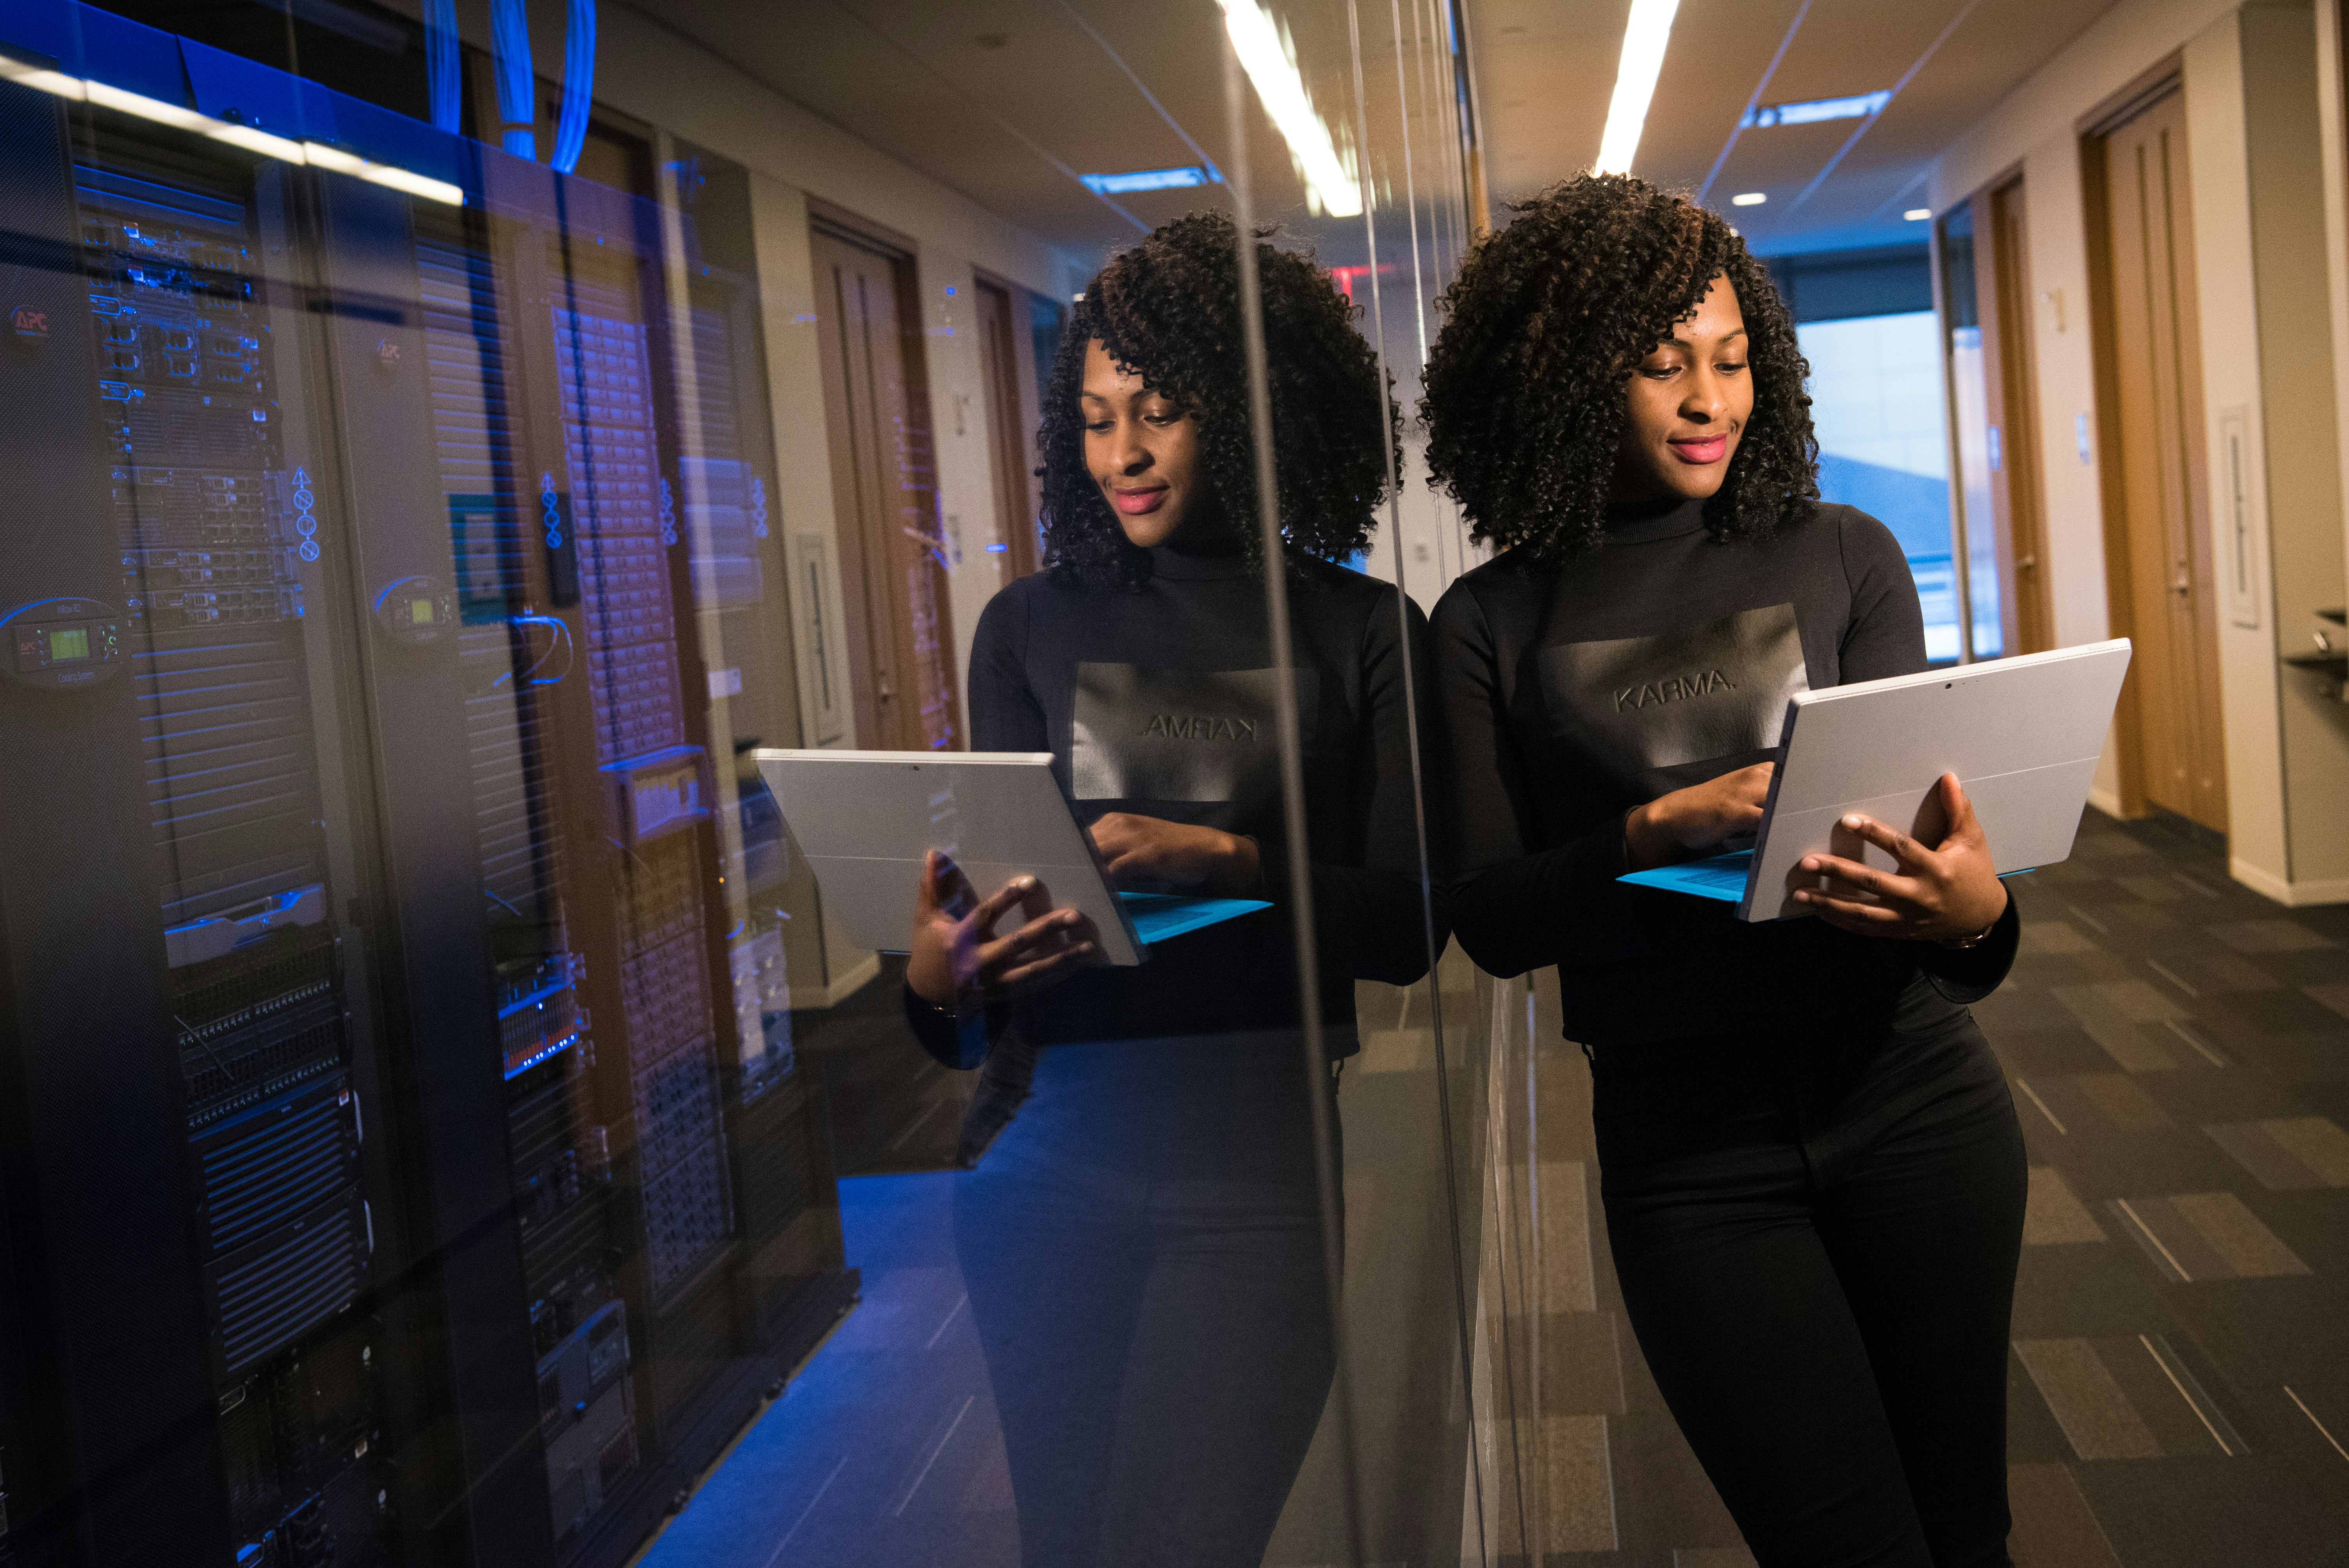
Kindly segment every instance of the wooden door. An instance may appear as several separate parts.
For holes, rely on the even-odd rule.
[[[957,747],[961,739],[945,548],[936,519],[936,482],[908,259],[822,228],[812,232],[823,370],[854,707],[860,747],[885,749],[940,749]]]
[[[1985,368],[2002,654],[2013,655],[2047,650],[2055,645],[2047,583],[2037,441],[2038,418],[2033,334],[2033,318],[2023,180],[2019,177],[1974,199],[1977,233],[1987,237],[1979,284]]]
[[[2150,803],[2223,833],[2227,818],[2216,623],[2217,585],[2209,507],[2194,262],[2182,94],[2173,91],[2101,138],[2110,326],[2108,385],[2117,408],[2118,462],[2107,481],[2107,507],[2117,498],[2121,516],[2107,541],[2120,546],[2107,564],[2116,619],[2137,644],[2131,676],[2143,796]]]
[[[1030,431],[1025,419],[1013,294],[1009,289],[980,280],[976,288],[990,462],[995,479],[995,531],[988,551],[999,563],[1001,582],[1028,574],[1038,567],[1039,541]]]

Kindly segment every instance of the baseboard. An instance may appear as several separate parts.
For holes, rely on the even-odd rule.
[[[2106,815],[2116,820],[2126,820],[2119,796],[2116,792],[2092,786],[2087,795],[2087,803]]]
[[[2230,859],[2230,872],[2234,879],[2276,903],[2291,907],[2349,903],[2349,877],[2292,882],[2239,859]]]
[[[795,1008],[806,1007],[829,1008],[843,1002],[876,978],[880,972],[880,955],[876,953],[867,953],[863,959],[832,980],[820,993],[820,999],[795,995],[792,1002]]]

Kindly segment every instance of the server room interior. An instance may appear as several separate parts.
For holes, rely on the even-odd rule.
[[[2337,0],[1931,0],[1891,14],[1857,0],[1395,0],[1176,5],[410,0],[14,0],[0,21],[7,670],[0,717],[0,1563],[17,1564],[1004,1564],[1021,1553],[1000,1408],[955,1230],[971,1078],[934,1063],[905,1026],[898,959],[843,932],[750,757],[757,748],[963,748],[974,627],[995,593],[1035,570],[1039,401],[1071,297],[1115,250],[1185,211],[1240,204],[1330,271],[1408,413],[1445,284],[1475,232],[1599,156],[1628,27],[1661,9],[1671,27],[1633,170],[1729,211],[1782,282],[1814,363],[1825,493],[1885,516],[1911,561],[1935,658],[1983,658],[2129,634],[2141,654],[2073,861],[2024,881],[2024,954],[1980,1016],[2015,1090],[2033,1166],[2009,1388],[2015,1561],[2038,1568],[2349,1562],[2349,1005],[2340,378],[2349,372],[2349,268]],[[1582,1055],[1560,1037],[1555,982],[1493,979],[1448,947],[1413,985],[1357,982],[1336,1140],[1315,1144],[1324,1240],[1342,1234],[1336,1379],[1263,1561],[1721,1567],[1751,1562],[1640,1361],[1608,1261]],[[1401,480],[1361,566],[1427,607],[1480,557],[1405,428]]]

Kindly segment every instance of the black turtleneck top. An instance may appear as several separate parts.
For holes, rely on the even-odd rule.
[[[1790,692],[1911,673],[1926,667],[1920,608],[1901,550],[1883,524],[1848,507],[1823,504],[1766,541],[1719,542],[1703,525],[1701,502],[1610,513],[1605,542],[1556,569],[1532,569],[1507,552],[1455,583],[1433,617],[1443,758],[1458,861],[1450,910],[1454,934],[1481,966],[1504,977],[1549,964],[1558,967],[1567,1037],[1598,1047],[1720,1036],[1876,1013],[1924,1027],[1996,987],[2012,963],[2020,927],[2013,902],[1988,941],[1969,951],[1851,935],[1812,917],[1744,924],[1727,903],[1616,882],[1627,869],[1623,820],[1640,803],[1772,756]],[[1911,990],[1921,971],[1940,995]]]
[[[977,750],[1051,752],[1056,777],[1083,822],[1117,810],[1215,828],[1257,840],[1268,908],[1160,943],[1139,967],[1092,969],[992,1014],[986,1036],[1013,1021],[1033,1045],[1297,1026],[1299,1020],[1265,589],[1237,553],[1198,554],[1157,548],[1149,581],[1136,592],[1092,590],[1048,572],[1016,580],[989,601],[975,634],[968,686],[971,742]],[[1288,582],[1324,1023],[1333,1056],[1353,1051],[1353,980],[1411,984],[1428,970],[1404,681],[1406,655],[1426,690],[1425,619],[1407,600],[1407,634],[1392,586],[1336,566],[1313,561]],[[953,1065],[975,1066],[984,1043],[915,1000],[907,1010],[926,1047]]]

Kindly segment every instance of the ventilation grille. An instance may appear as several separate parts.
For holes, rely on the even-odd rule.
[[[224,1385],[242,1379],[253,1369],[350,1305],[361,1289],[366,1262],[366,1222],[357,1195],[346,1192],[207,1272],[219,1335],[217,1372]]]
[[[214,1256],[229,1253],[290,1224],[340,1191],[356,1188],[356,1120],[345,1078],[338,1074],[301,1088],[216,1126],[195,1140],[207,1250]]]
[[[533,807],[550,795],[535,707],[526,699],[532,683],[564,679],[575,655],[566,639],[544,622],[522,621],[530,552],[538,539],[536,477],[518,472],[507,393],[509,376],[498,324],[495,281],[487,257],[427,240],[418,243],[423,319],[440,482],[449,501],[462,617],[458,651],[466,691],[466,728],[484,888],[496,918],[550,923],[560,874],[555,841],[537,822]]]

